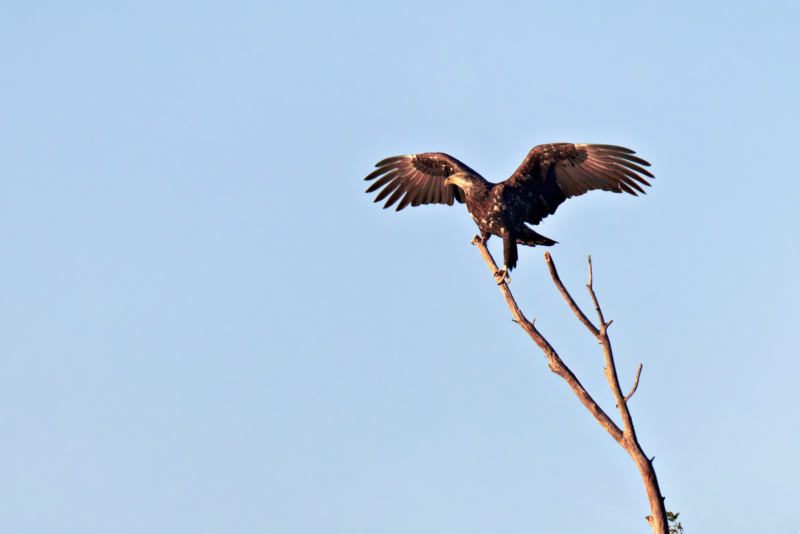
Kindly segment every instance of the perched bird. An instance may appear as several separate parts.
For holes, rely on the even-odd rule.
[[[366,181],[377,180],[366,190],[367,194],[381,189],[373,202],[378,202],[389,196],[383,208],[387,208],[399,201],[396,212],[410,205],[441,204],[466,203],[468,211],[479,228],[484,243],[493,235],[502,237],[504,246],[504,268],[494,273],[499,285],[510,279],[509,272],[516,267],[518,257],[517,244],[551,246],[557,242],[537,233],[526,224],[537,225],[567,199],[597,189],[619,193],[625,192],[637,196],[637,192],[646,193],[639,184],[650,185],[642,175],[655,178],[644,166],[651,166],[648,162],[635,156],[633,150],[613,145],[556,143],[535,146],[508,180],[495,184],[487,181],[478,173],[452,156],[442,153],[426,153],[389,157],[376,164],[377,169],[366,177]]]

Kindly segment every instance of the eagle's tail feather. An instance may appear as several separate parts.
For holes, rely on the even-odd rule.
[[[527,227],[524,233],[516,236],[516,242],[523,245],[532,246],[540,245],[543,246],[552,246],[558,242],[541,235]]]

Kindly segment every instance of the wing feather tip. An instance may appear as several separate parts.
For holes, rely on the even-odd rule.
[[[400,161],[407,157],[406,155],[397,156],[387,157],[375,164],[375,167],[380,167],[395,163]]]

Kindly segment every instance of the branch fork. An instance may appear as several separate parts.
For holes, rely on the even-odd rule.
[[[549,252],[545,252],[544,256],[554,283],[568,305],[576,316],[596,339],[603,348],[605,363],[604,372],[615,398],[617,407],[623,423],[621,430],[594,400],[577,378],[558,355],[553,347],[535,327],[533,321],[528,321],[519,308],[507,284],[498,285],[516,322],[522,327],[545,354],[550,370],[563,378],[584,406],[590,411],[597,421],[629,454],[637,465],[644,481],[651,509],[653,515],[646,517],[655,534],[668,534],[668,524],[664,504],[654,469],[637,440],[632,418],[627,406],[627,402],[637,390],[642,367],[640,363],[631,393],[624,397],[621,390],[608,334],[608,328],[614,320],[605,321],[601,308],[593,288],[593,277],[591,257],[588,258],[589,270],[589,282],[587,286],[599,320],[600,328],[596,327],[581,310],[562,283],[558,275],[555,265]],[[476,236],[471,243],[477,246],[483,258],[494,275],[497,267],[483,240]]]

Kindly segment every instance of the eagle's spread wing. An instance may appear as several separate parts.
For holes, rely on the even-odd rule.
[[[465,173],[481,176],[472,169],[455,158],[443,153],[423,153],[386,158],[375,165],[378,168],[366,177],[367,181],[377,179],[365,192],[370,193],[382,188],[373,202],[378,202],[391,194],[383,208],[388,208],[403,197],[395,211],[400,211],[409,205],[416,206],[423,204],[442,204],[453,205],[454,199],[461,203],[465,201],[464,191],[454,185],[445,185],[446,178],[457,173]]]
[[[545,217],[555,212],[558,206],[568,198],[581,195],[590,190],[598,189],[618,193],[625,192],[636,196],[637,192],[646,193],[639,184],[650,185],[643,175],[654,178],[652,174],[641,166],[651,165],[644,160],[633,155],[634,151],[626,148],[610,145],[557,143],[536,146],[530,151],[525,160],[510,178],[503,183],[511,187],[520,203],[526,206],[525,222],[536,225]]]

